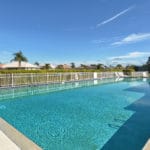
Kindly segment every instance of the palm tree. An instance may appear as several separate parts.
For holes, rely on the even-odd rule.
[[[50,64],[45,64],[44,67],[44,69],[48,70],[52,68],[51,67]]]
[[[39,62],[35,62],[34,64],[38,66],[40,65]]]
[[[73,61],[71,64],[71,68],[74,69],[75,67],[75,63]]]
[[[121,69],[123,69],[123,66],[121,64],[117,64],[116,67],[116,68]]]
[[[97,63],[97,69],[104,69],[104,65],[99,63],[98,65]]]
[[[14,56],[14,58],[10,61],[18,61],[18,66],[21,67],[21,62],[23,61],[27,62],[28,61],[26,57],[25,57],[21,51],[17,52],[13,54]]]

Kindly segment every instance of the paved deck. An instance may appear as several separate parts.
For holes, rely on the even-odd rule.
[[[15,143],[10,140],[12,139],[9,139],[0,129],[0,149],[5,150],[13,150],[11,149],[16,150],[20,150],[20,149]]]
[[[149,139],[146,144],[142,150],[150,150],[150,139]]]
[[[42,148],[41,148],[32,141],[25,136],[9,124],[4,120],[1,117],[0,119],[0,150],[42,150]]]

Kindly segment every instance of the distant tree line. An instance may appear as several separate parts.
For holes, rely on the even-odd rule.
[[[89,64],[91,65],[83,64],[79,64],[81,65],[77,67],[75,63],[73,62],[70,63],[70,65],[63,64],[57,65],[56,69],[63,69],[61,70],[65,69],[72,70],[70,69],[75,70],[90,70],[107,71],[128,71],[126,70],[131,71],[149,71],[150,73],[150,57],[147,58],[149,59],[145,62],[146,63],[140,66],[136,65],[130,65],[124,66],[120,64],[118,64],[115,66],[109,65],[111,66],[107,66],[103,64]],[[21,62],[24,61],[28,61],[27,57],[24,56],[22,52],[23,51],[18,51],[20,52],[17,52],[13,54],[14,58],[10,61],[18,61],[18,66],[21,66]],[[44,70],[48,70],[52,69],[51,65],[47,63],[45,64],[40,68]],[[33,63],[38,66],[40,66],[40,63],[38,62]]]
[[[148,57],[148,59],[145,64],[141,65],[130,65],[124,66],[120,64],[118,64],[115,66],[109,65],[111,66],[107,66],[103,64],[93,64],[89,65],[81,64],[80,67],[77,68],[88,69],[95,69],[104,71],[111,70],[119,70],[121,71],[126,70],[141,71],[149,71],[150,73],[150,57]],[[71,63],[72,69],[76,68],[75,67],[75,63]]]

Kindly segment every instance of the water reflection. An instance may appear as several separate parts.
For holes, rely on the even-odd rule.
[[[82,87],[98,85],[103,84],[112,83],[116,82],[123,81],[123,79],[119,80],[117,80],[113,78],[111,79],[95,80],[84,81],[76,82],[72,82],[57,84],[42,85],[26,87],[14,88],[4,89],[0,89],[0,100],[8,99],[12,99],[14,98],[27,96],[40,94],[45,93],[53,92],[56,91],[60,91],[64,90],[77,88]]]
[[[150,125],[149,127],[150,121],[150,116],[149,118],[150,110],[150,79],[148,78],[143,78],[139,81],[141,81],[141,84],[137,84],[135,83],[127,89],[126,90],[126,91],[138,93],[143,93],[143,96],[135,101],[129,105],[125,107],[125,110],[132,111],[134,111],[134,114],[126,121],[124,121],[124,123],[111,138],[107,141],[101,150],[142,150],[145,144],[148,140],[150,136]],[[114,128],[116,127],[116,125],[108,124],[109,127]],[[115,118],[116,124],[118,121],[116,119]],[[131,81],[132,79],[128,80]],[[127,80],[126,80],[127,82],[129,81]],[[122,121],[124,120],[119,120]]]
[[[27,96],[34,95],[42,94],[56,91],[60,91],[64,90],[77,88],[89,86],[93,86],[102,84],[113,83],[120,82],[124,81],[129,82],[137,80],[137,78],[124,78],[111,78],[109,79],[93,80],[89,80],[77,82],[68,82],[64,83],[64,82],[60,84],[56,83],[58,84],[55,83],[47,85],[42,85],[32,86],[16,88],[0,89],[0,100],[8,99],[12,99],[14,98]],[[140,80],[142,80],[141,78]],[[143,80],[145,80],[144,78]]]

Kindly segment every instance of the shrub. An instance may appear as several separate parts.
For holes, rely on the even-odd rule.
[[[124,69],[123,72],[125,75],[131,75],[131,73],[135,71],[134,69]]]

